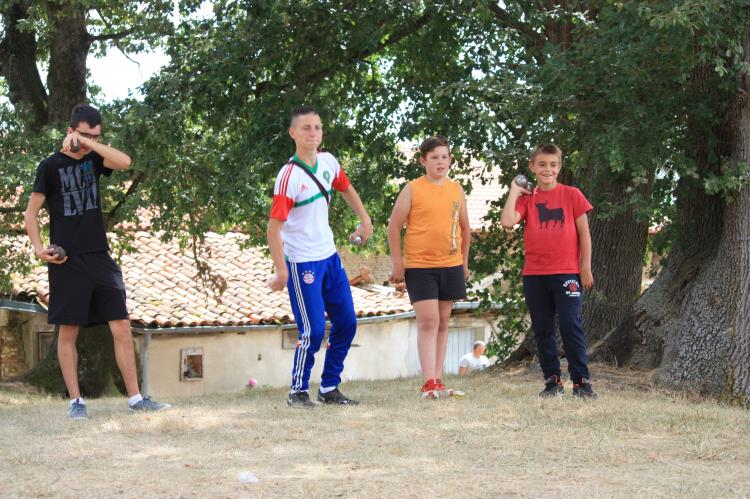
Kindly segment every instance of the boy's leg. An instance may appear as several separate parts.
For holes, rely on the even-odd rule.
[[[79,329],[79,325],[60,325],[59,328],[57,349],[59,362],[65,384],[71,399],[75,399],[80,397],[80,392],[77,374],[77,356],[76,341]]]
[[[439,310],[439,323],[436,341],[436,356],[435,377],[439,379],[442,377],[448,339],[448,327],[454,301],[466,299],[466,284],[463,265],[459,265],[453,267],[437,269],[439,284],[438,290]]]
[[[587,340],[583,329],[581,311],[583,296],[583,292],[578,275],[572,274],[568,275],[554,275],[554,298],[559,320],[560,331],[564,350],[568,361],[568,369],[573,383],[580,383],[582,378],[589,379],[587,348]]]
[[[419,300],[412,304],[415,312],[418,331],[418,350],[424,382],[435,379],[439,377],[436,371],[437,359],[437,345],[438,329],[440,325],[440,314],[439,301],[436,299]]]
[[[439,324],[437,329],[436,342],[436,352],[435,375],[434,377],[438,379],[442,378],[442,375],[448,340],[448,328],[453,305],[453,301],[447,301],[439,300],[438,304]]]
[[[324,304],[322,294],[322,283],[324,275],[324,267],[318,262],[309,262],[297,263],[287,262],[289,273],[288,288],[291,306],[299,332],[292,371],[292,382],[290,388],[292,392],[308,391],[310,373],[314,363],[314,355],[318,351],[325,332],[325,325]]]
[[[107,322],[112,333],[116,360],[124,381],[129,398],[139,394],[133,339],[126,302],[126,290],[121,269],[107,252],[81,255],[86,265],[87,274],[94,285],[89,315],[89,319],[92,323]]]
[[[554,375],[560,377],[561,373],[555,333],[555,303],[551,290],[548,290],[547,283],[548,276],[523,276],[523,283],[525,299],[531,318],[535,341],[537,346],[540,363],[545,380]]]
[[[132,397],[140,393],[137,378],[134,347],[132,334],[129,320],[113,320],[108,323],[113,336],[116,361],[124,381],[128,397]]]
[[[340,375],[344,366],[344,362],[357,330],[356,317],[349,281],[338,254],[334,254],[327,261],[327,267],[323,289],[323,298],[325,306],[331,325],[331,329],[325,359],[321,383],[321,388],[336,388],[340,383]]]
[[[75,399],[80,398],[80,391],[77,373],[77,355],[76,342],[80,326],[89,322],[90,304],[93,291],[93,285],[86,272],[86,264],[81,255],[72,255],[64,264],[56,265],[48,265],[49,297],[48,322],[59,326],[57,351],[61,370],[70,398]]]

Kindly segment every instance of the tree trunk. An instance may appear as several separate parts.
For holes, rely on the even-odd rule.
[[[69,118],[70,112],[74,106],[87,102],[86,95],[86,61],[91,42],[86,26],[85,11],[79,6],[61,5],[55,2],[46,2],[51,34],[50,49],[50,65],[47,81],[49,93],[48,124],[55,125],[66,124]]]
[[[658,386],[688,391],[750,405],[750,224],[747,215],[750,211],[750,190],[746,186],[729,201],[718,195],[707,195],[699,181],[683,179],[678,190],[678,225],[680,234],[664,268],[652,286],[635,305],[630,315],[595,348],[593,358],[641,368],[656,369],[653,379]],[[711,137],[707,134],[691,138],[696,163],[702,173],[720,170],[722,158],[732,157],[733,163],[750,161],[750,110],[748,102],[750,83],[746,77],[738,80],[739,91],[728,111],[725,124]],[[695,85],[703,92],[713,92],[707,73],[711,70],[703,67],[696,75]],[[750,62],[750,31],[744,40],[745,60]],[[712,143],[718,145],[716,151],[709,148]]]
[[[0,47],[0,73],[5,79],[8,85],[10,102],[15,106],[23,108],[29,113],[27,122],[32,130],[39,130],[47,123],[47,95],[36,65],[37,51],[36,33],[32,31],[20,31],[17,24],[27,18],[28,14],[29,3],[24,1],[13,3],[0,13],[4,19],[5,31]]]
[[[649,228],[645,221],[639,222],[632,208],[607,220],[598,220],[596,205],[589,218],[592,241],[592,270],[594,277],[594,289],[588,293],[583,308],[583,326],[590,344],[600,340],[612,329],[622,322],[641,293],[643,262]],[[616,204],[622,205],[626,196],[624,184],[610,185],[606,196]]]
[[[112,338],[108,326],[104,325],[81,327],[77,341],[79,386],[83,397],[95,397],[117,393],[126,393],[124,383],[116,363]],[[49,393],[63,395],[67,393],[60,369],[57,353],[57,334],[44,359],[35,367],[19,375],[19,379],[40,388]]]

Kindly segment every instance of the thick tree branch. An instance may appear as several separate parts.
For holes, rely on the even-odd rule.
[[[4,35],[0,43],[0,73],[7,81],[9,93],[8,98],[14,106],[23,105],[29,113],[27,123],[32,129],[40,129],[47,122],[47,113],[48,97],[36,65],[37,51],[36,33],[32,31],[23,31],[18,29],[18,24],[29,16],[28,10],[29,6],[27,2],[14,2],[1,11],[4,31]]]
[[[104,34],[96,35],[90,35],[90,33],[88,37],[91,42],[111,40],[119,40],[133,34],[136,30],[133,28],[127,30],[115,33]]]
[[[106,222],[108,227],[112,225],[112,222],[115,218],[117,211],[123,206],[130,196],[132,196],[137,190],[140,184],[146,177],[146,172],[138,171],[135,175],[129,187],[122,198],[117,203],[106,215]]]
[[[547,41],[543,36],[536,32],[527,24],[523,23],[509,15],[507,11],[498,5],[496,1],[492,0],[488,0],[487,5],[489,9],[493,14],[497,20],[507,27],[516,31],[525,39],[527,48],[536,61],[542,65],[545,61],[543,51]]]
[[[426,12],[412,23],[401,27],[386,37],[381,37],[381,41],[377,44],[369,48],[356,50],[332,64],[324,67],[302,78],[295,81],[295,84],[302,85],[308,85],[317,83],[330,74],[337,68],[344,67],[351,64],[362,61],[378,53],[388,47],[395,45],[404,39],[419,32],[432,18],[432,12]],[[264,81],[258,83],[255,88],[255,96],[259,97],[271,89],[277,89],[279,85],[275,85],[270,81]]]

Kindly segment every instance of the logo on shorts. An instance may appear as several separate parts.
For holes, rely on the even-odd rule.
[[[309,285],[315,282],[315,275],[313,271],[309,270],[308,270],[304,272],[303,273],[302,278],[304,283],[308,284]]]
[[[572,297],[580,297],[581,295],[580,289],[580,285],[577,280],[571,279],[562,284],[565,289],[565,295]]]

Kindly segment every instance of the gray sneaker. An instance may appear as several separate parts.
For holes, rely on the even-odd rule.
[[[71,420],[79,420],[88,419],[86,405],[79,402],[75,402],[70,405],[68,413],[68,418]]]
[[[134,413],[155,412],[170,408],[172,406],[167,403],[160,403],[153,400],[150,396],[146,396],[140,401],[135,404],[129,406],[129,412]]]

